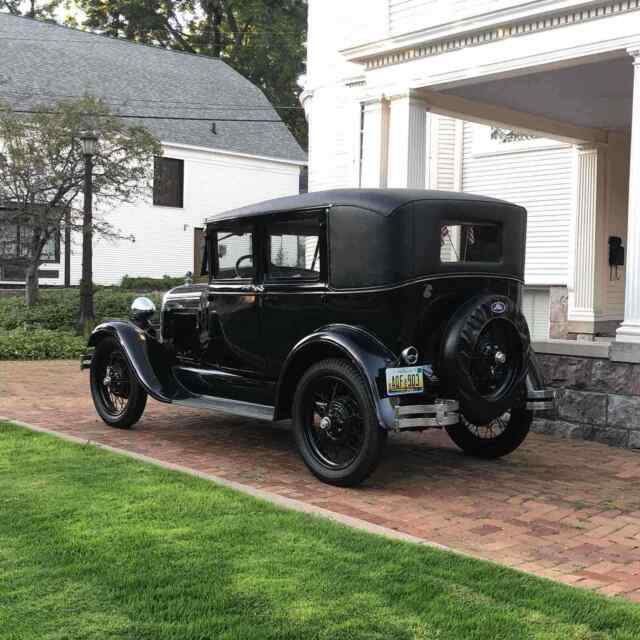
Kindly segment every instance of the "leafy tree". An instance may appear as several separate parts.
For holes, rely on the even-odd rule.
[[[36,2],[36,0],[0,0],[0,11],[5,10],[14,15],[25,16],[42,19],[53,20],[55,11],[62,3],[62,0],[51,0],[48,2]]]
[[[119,202],[131,202],[148,193],[153,167],[153,156],[161,154],[161,145],[147,130],[139,126],[129,126],[112,114],[104,103],[91,97],[86,97],[79,100],[35,106],[29,115],[15,113],[10,106],[0,104],[0,139],[3,145],[0,160],[0,207],[4,208],[0,225],[0,237],[10,235],[18,224],[22,234],[27,233],[28,242],[22,244],[20,254],[16,259],[26,267],[26,303],[33,306],[38,296],[38,268],[42,261],[42,252],[48,241],[58,233],[64,224],[69,224],[74,231],[83,230],[81,211],[76,207],[84,185],[84,161],[80,140],[80,133],[89,127],[97,134],[98,142],[94,158],[93,191],[99,215],[93,218],[91,231],[103,236],[122,237],[105,217],[109,207]],[[92,316],[92,283],[83,281],[80,292],[90,303]],[[5,256],[4,260],[17,261]]]
[[[299,105],[297,79],[304,72],[305,54],[307,0],[76,0],[87,17],[79,25],[100,30],[110,35],[195,53],[221,58],[263,90],[268,99],[280,109],[281,116],[302,145],[306,149],[307,132],[304,114]]]

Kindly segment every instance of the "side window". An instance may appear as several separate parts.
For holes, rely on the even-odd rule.
[[[215,235],[214,245],[216,252],[216,263],[214,277],[218,279],[253,278],[254,272],[252,232],[248,230],[218,230]]]
[[[272,279],[319,280],[321,271],[320,220],[316,217],[310,217],[271,223],[267,225],[267,278]]]

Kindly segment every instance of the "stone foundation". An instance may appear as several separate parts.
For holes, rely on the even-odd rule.
[[[557,390],[557,407],[555,412],[546,412],[535,419],[533,429],[538,432],[555,434],[563,437],[592,440],[615,446],[640,449],[640,363],[614,362],[607,358],[600,358],[545,354],[537,354],[542,366],[547,384]]]

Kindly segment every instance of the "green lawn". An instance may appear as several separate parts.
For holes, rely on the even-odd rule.
[[[640,637],[640,607],[538,579],[517,572],[435,550],[365,534],[317,518],[283,510],[207,482],[85,446],[76,445],[7,424],[0,424],[0,636],[2,640],[109,638],[197,640],[231,638],[327,638],[417,638],[447,640],[546,638],[569,639],[636,638]]]

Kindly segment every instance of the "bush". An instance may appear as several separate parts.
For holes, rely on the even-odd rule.
[[[146,291],[163,291],[185,284],[185,277],[172,277],[165,275],[161,278],[137,277],[132,277],[125,275],[121,280],[120,288],[125,290]]]
[[[61,331],[54,331],[43,329],[18,329],[11,331],[0,331],[0,360],[29,360],[52,359],[73,359],[78,357],[87,350],[86,340],[69,332]]]
[[[31,308],[27,307],[22,297],[0,297],[0,331],[31,328],[73,332],[76,326],[79,310],[79,289],[57,289],[55,290],[40,290],[40,301]],[[94,297],[96,317],[97,322],[112,318],[128,318],[131,303],[139,294],[133,291],[127,291],[117,288],[100,288],[95,291]],[[161,302],[161,294],[155,293],[148,296],[159,306]]]

